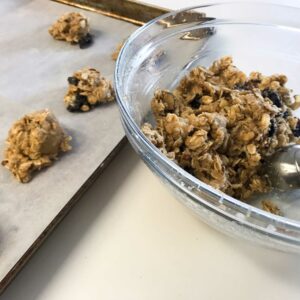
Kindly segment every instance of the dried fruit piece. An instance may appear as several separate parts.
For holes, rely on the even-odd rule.
[[[294,136],[296,137],[300,137],[300,119],[298,119],[297,124],[294,130],[293,131]]]
[[[79,47],[82,49],[89,47],[92,43],[93,42],[93,38],[91,34],[89,33],[86,34],[86,35],[80,38],[78,44],[79,42]]]
[[[276,124],[274,120],[275,119],[271,119],[270,121],[270,125],[269,129],[268,134],[269,137],[273,137],[276,131]]]
[[[279,95],[278,94],[278,93],[269,89],[266,89],[262,91],[262,93],[263,97],[268,98],[273,102],[273,104],[280,108],[281,106],[282,108],[282,102]]]
[[[201,96],[198,94],[196,94],[193,100],[189,103],[190,105],[193,109],[198,109],[200,107],[201,103]]]
[[[69,83],[70,84],[77,85],[79,82],[79,80],[75,77],[68,77],[68,79],[67,79]]]

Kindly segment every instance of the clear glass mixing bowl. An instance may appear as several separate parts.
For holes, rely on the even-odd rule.
[[[146,164],[177,197],[203,220],[212,226],[228,234],[286,251],[300,252],[300,221],[299,190],[288,193],[269,195],[275,201],[279,201],[283,208],[285,217],[276,216],[255,207],[255,201],[250,205],[233,198],[205,184],[191,175],[168,159],[153,145],[144,136],[139,127],[146,121],[153,123],[150,105],[151,98],[157,88],[173,89],[181,78],[197,65],[209,66],[213,61],[225,55],[232,55],[235,64],[244,72],[259,71],[266,75],[277,73],[287,74],[289,80],[287,86],[300,94],[300,9],[278,5],[246,3],[222,3],[224,4],[204,5],[170,13],[155,19],[139,29],[129,37],[118,58],[115,73],[115,89],[124,128],[129,141]]]

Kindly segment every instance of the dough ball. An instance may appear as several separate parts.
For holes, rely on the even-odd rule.
[[[80,48],[84,48],[92,43],[92,37],[89,31],[89,26],[88,19],[80,13],[71,12],[63,15],[49,28],[49,33],[54,37],[52,38],[59,40],[63,40],[75,44],[79,44]]]
[[[9,131],[7,141],[7,146],[4,155],[4,160],[2,161],[2,165],[9,169],[18,180],[24,183],[29,181],[32,177],[33,172],[51,165],[58,157],[61,152],[66,152],[71,150],[70,142],[71,138],[70,136],[66,135],[64,131],[53,114],[47,110],[42,110],[26,115],[16,122],[13,125]]]
[[[72,76],[68,78],[69,85],[67,93],[64,98],[64,102],[67,109],[71,112],[81,111],[84,112],[88,111],[100,104],[103,103],[109,102],[114,100],[114,91],[111,82],[105,78],[101,76],[100,72],[92,68],[85,68],[76,72]]]

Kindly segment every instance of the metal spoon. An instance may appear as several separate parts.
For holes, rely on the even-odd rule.
[[[272,155],[266,159],[263,167],[263,171],[267,174],[270,180],[273,187],[282,190],[290,190],[300,188],[300,145],[290,145]]]

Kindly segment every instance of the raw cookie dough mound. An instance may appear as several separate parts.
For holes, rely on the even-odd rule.
[[[98,105],[102,103],[110,102],[114,100],[114,91],[112,85],[110,81],[101,76],[100,72],[92,68],[85,68],[74,73],[73,76],[68,78],[69,86],[68,91],[64,98],[64,101],[67,109],[71,112],[81,111],[84,112],[88,111]]]
[[[215,61],[210,68],[196,67],[180,81],[179,85],[172,91],[164,90],[157,90],[151,102],[151,107],[156,122],[155,127],[147,123],[142,126],[142,130],[149,140],[167,156],[187,171],[204,182],[230,195],[243,200],[247,199],[256,192],[267,192],[270,187],[268,179],[262,172],[262,163],[265,158],[291,143],[300,144],[300,119],[292,115],[292,110],[300,107],[300,96],[293,98],[291,92],[285,85],[287,76],[279,74],[265,76],[257,72],[253,72],[247,75],[234,66],[232,58],[227,56]]]
[[[20,182],[25,183],[31,180],[33,172],[49,166],[57,159],[60,152],[66,152],[72,149],[69,144],[71,137],[65,134],[63,130],[54,115],[49,110],[42,110],[26,115],[15,123],[10,130],[7,139],[7,147],[4,154],[5,158],[2,162],[2,165],[9,169]]]
[[[92,37],[89,31],[89,25],[88,21],[86,17],[79,13],[72,12],[63,15],[49,28],[49,32],[53,37],[55,39],[60,40],[64,40],[71,43],[75,44],[79,44],[80,48],[84,48],[92,43]]]

